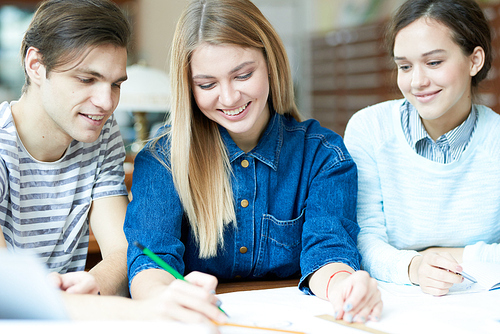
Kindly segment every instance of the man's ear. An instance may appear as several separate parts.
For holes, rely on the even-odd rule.
[[[25,61],[25,70],[30,79],[30,82],[37,85],[41,85],[41,80],[46,78],[46,71],[45,67],[42,63],[41,59],[41,55],[38,49],[34,47],[30,47],[26,52]]]

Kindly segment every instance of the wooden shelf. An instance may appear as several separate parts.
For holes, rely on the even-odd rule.
[[[394,63],[384,48],[383,36],[387,21],[365,25],[347,29],[343,29],[316,36],[311,39],[312,69],[312,117],[318,120],[322,126],[329,128],[343,136],[348,121],[353,114],[363,108],[384,101],[403,97],[397,86],[396,77],[397,73]],[[500,58],[496,57],[492,65],[488,78],[480,84],[479,95],[481,99],[479,103],[484,104],[500,113],[500,74]],[[490,22],[492,30],[492,48],[495,55],[500,48],[500,40],[498,36],[500,31],[500,4],[483,5],[483,9]]]

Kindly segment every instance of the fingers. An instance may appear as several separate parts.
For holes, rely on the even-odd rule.
[[[333,306],[335,319],[343,319],[345,313],[344,309],[350,310],[353,306],[346,303],[346,298],[350,293],[352,285],[347,286],[342,289],[338,289],[339,284],[337,284],[332,291],[329,296],[330,301]],[[344,281],[348,279],[345,277]]]
[[[456,272],[461,268],[457,261],[452,257],[452,255],[446,252],[442,252],[444,253],[431,253],[424,255],[424,259],[423,260],[435,267],[447,270],[454,272]]]
[[[50,283],[51,283],[57,288],[61,289],[63,283],[62,281],[61,274],[54,272],[50,272],[47,277]]]
[[[65,290],[67,293],[74,294],[91,294],[95,295],[99,294],[100,290],[95,282],[82,281],[74,285],[73,285]]]
[[[357,271],[349,277],[346,277],[343,281],[338,283],[338,290],[336,286],[330,299],[334,307],[334,314],[337,319],[342,319],[349,322],[365,322],[368,320],[379,320],[383,306],[381,299],[381,294],[378,288],[376,280],[370,277],[366,271]]]
[[[366,322],[371,314],[373,319],[379,319],[382,306],[381,295],[376,280],[370,277],[366,271],[359,271],[355,273],[353,278],[354,282],[353,288],[351,293],[346,300],[347,304],[353,306],[351,310],[344,316],[345,320],[357,322]],[[380,304],[378,308],[374,311],[375,306]]]
[[[449,253],[438,253],[432,252],[424,255],[418,269],[418,273],[419,283],[423,292],[438,296],[447,294],[450,288],[455,284],[463,282],[463,276],[456,274],[462,271],[462,267],[457,262]]]
[[[72,273],[59,274],[58,277],[60,279],[60,283],[59,288],[62,290],[72,294],[98,294],[99,290],[99,286],[93,275],[87,272],[70,272]]]
[[[220,307],[221,303],[219,299],[215,297],[215,293],[218,282],[217,278],[215,276],[195,271],[186,276],[186,280],[193,284],[194,284],[209,292],[209,298],[211,303],[216,305],[219,311],[225,314]],[[221,317],[218,311],[216,315],[218,322],[227,322],[227,314],[225,317]]]
[[[374,307],[373,307],[372,311],[368,317],[368,320],[373,321],[379,321],[382,313],[383,307],[383,303],[381,299],[380,301],[376,302]]]
[[[201,287],[205,289],[207,291],[215,291],[216,287],[217,287],[218,281],[216,277],[211,275],[195,271],[186,275],[185,279],[191,283]]]
[[[223,323],[227,322],[227,316],[217,307],[220,303],[216,296],[203,288],[177,279],[168,286],[160,301],[163,308],[164,316],[168,316],[174,320],[185,322],[195,323],[215,321],[219,323]]]

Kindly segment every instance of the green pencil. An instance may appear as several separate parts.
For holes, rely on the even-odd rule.
[[[172,275],[177,279],[181,280],[186,281],[184,277],[172,267],[164,261],[157,255],[153,252],[147,248],[145,247],[137,241],[134,241],[134,245],[140,249],[143,250],[141,251],[162,268]],[[218,307],[220,311],[227,315],[227,313],[219,307]]]
[[[184,280],[185,282],[185,278],[178,272],[172,267],[164,261],[158,256],[150,250],[142,245],[138,241],[134,241],[134,245],[141,249],[144,254],[146,255],[157,264],[162,268],[172,275],[177,279]]]

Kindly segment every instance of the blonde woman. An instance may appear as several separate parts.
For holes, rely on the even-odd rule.
[[[181,273],[200,271],[225,280],[300,277],[299,289],[331,301],[337,318],[361,322],[380,317],[382,304],[376,282],[365,271],[358,271],[360,259],[356,246],[358,227],[355,218],[357,184],[356,167],[339,136],[312,120],[302,122],[294,102],[293,85],[288,61],[282,42],[268,21],[249,0],[199,0],[190,2],[178,23],[172,48],[171,67],[173,98],[170,125],[136,157],[132,201],[127,212],[125,230],[130,246],[136,240],[144,244]],[[132,246],[128,253],[129,277],[132,297],[146,298],[164,291],[174,278]],[[194,312],[187,304],[185,312]]]

